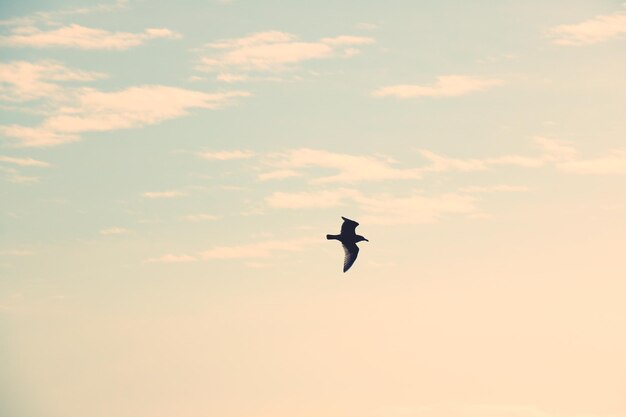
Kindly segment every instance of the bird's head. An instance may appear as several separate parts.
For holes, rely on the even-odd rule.
[[[362,236],[358,235],[357,236],[357,242],[364,241],[365,241],[369,242],[370,241]]]

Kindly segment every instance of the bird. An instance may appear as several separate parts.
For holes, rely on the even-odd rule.
[[[358,255],[359,247],[355,244],[362,241],[370,241],[361,235],[357,235],[355,229],[360,224],[355,221],[342,216],[343,222],[340,234],[336,235],[327,234],[326,237],[329,240],[339,240],[342,244],[345,253],[343,269],[344,274],[354,263]]]

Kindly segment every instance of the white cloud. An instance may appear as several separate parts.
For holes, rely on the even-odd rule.
[[[366,194],[354,189],[341,188],[333,190],[323,190],[308,192],[296,192],[292,193],[276,192],[266,198],[266,202],[270,207],[290,209],[319,208],[328,208],[343,205],[349,203],[357,205],[363,212],[362,219],[372,224],[385,224],[389,225],[404,224],[431,223],[438,220],[441,216],[449,214],[471,214],[477,211],[474,202],[474,198],[466,195],[448,193],[434,196],[426,196],[418,192],[413,192],[402,196],[386,193]]]
[[[8,19],[0,21],[0,26],[23,26],[32,25],[38,23],[45,23],[49,25],[55,24],[57,19],[63,18],[68,16],[83,15],[116,11],[125,9],[127,6],[128,0],[118,0],[112,3],[103,3],[92,6],[69,9],[65,9],[54,11],[44,11],[25,16]]]
[[[170,190],[170,191],[147,192],[145,192],[142,194],[145,198],[156,199],[166,199],[173,198],[182,197],[186,195],[187,194],[181,191]]]
[[[5,156],[0,155],[0,162],[3,162],[17,165],[22,166],[45,167],[50,167],[49,163],[31,158],[20,158]]]
[[[260,181],[277,180],[288,178],[301,176],[301,174],[294,170],[286,169],[278,170],[267,172],[262,173],[257,176]]]
[[[547,35],[552,38],[553,42],[558,45],[573,46],[580,46],[598,43],[617,38],[626,34],[626,10],[622,9],[612,14],[604,15],[600,15],[580,23],[560,25],[553,28],[547,31]]]
[[[5,178],[8,182],[22,184],[30,184],[34,183],[39,182],[40,178],[35,176],[25,176],[21,174],[17,169],[11,167],[7,167],[0,165],[0,172],[6,173]]]
[[[533,142],[542,150],[543,160],[554,161],[572,160],[578,158],[578,151],[568,142],[556,139],[539,136],[533,137]]]
[[[43,98],[56,99],[66,95],[62,93],[62,87],[57,83],[61,81],[91,81],[106,78],[106,74],[95,72],[78,70],[69,68],[57,62],[51,61],[28,62],[24,61],[12,61],[0,64],[0,100],[19,102]]]
[[[112,228],[103,229],[98,232],[102,235],[108,236],[113,235],[119,235],[128,234],[129,230],[124,228],[118,227],[110,227]]]
[[[45,31],[33,26],[25,26],[13,28],[10,35],[0,36],[0,45],[14,47],[31,47],[40,48],[53,47],[87,49],[125,50],[142,44],[149,40],[162,38],[171,39],[179,39],[181,35],[169,29],[163,28],[150,28],[141,33],[119,32],[111,32],[106,30],[87,27],[75,24]]]
[[[76,91],[72,104],[60,107],[37,127],[30,127],[15,125],[0,126],[0,130],[6,135],[18,139],[17,146],[28,147],[45,147],[80,140],[80,133],[86,132],[105,131],[140,127],[187,115],[190,108],[214,109],[225,106],[232,98],[248,96],[247,92],[236,91],[210,94],[203,92],[159,85],[144,85],[113,92],[102,92],[89,87]]]
[[[197,155],[202,158],[208,160],[229,160],[244,159],[248,159],[254,156],[254,154],[252,151],[244,150],[234,150],[232,151],[210,151],[198,152]]]
[[[325,59],[337,56],[346,55],[346,48],[354,49],[354,47],[370,44],[374,42],[373,38],[354,36],[340,36],[329,38],[324,38],[314,42],[299,41],[296,36],[290,33],[275,31],[266,31],[252,34],[241,38],[222,40],[206,45],[216,52],[202,57],[199,69],[208,72],[219,72],[223,81],[231,81],[243,75],[240,74],[252,71],[267,72],[281,71],[291,69],[297,64],[305,61]],[[222,74],[228,74],[227,78]]]
[[[472,193],[486,193],[509,192],[525,192],[529,189],[527,186],[513,185],[494,185],[490,186],[470,186],[461,188],[459,191],[463,192]]]
[[[452,97],[459,96],[486,90],[499,85],[503,84],[503,80],[459,75],[438,76],[435,85],[430,86],[407,84],[394,85],[379,88],[371,94],[375,97],[394,97],[400,99],[405,99],[421,97]]]
[[[564,172],[576,174],[601,175],[622,175],[626,174],[626,150],[614,150],[605,156],[589,159],[582,159],[560,162],[556,165],[558,169]]]
[[[374,156],[361,156],[304,148],[269,155],[263,162],[274,169],[260,174],[259,179],[263,180],[284,178],[287,173],[293,176],[301,170],[309,168],[321,168],[338,170],[337,174],[314,179],[313,182],[324,183],[342,182],[346,183],[362,181],[378,181],[394,179],[416,179],[421,177],[420,169],[401,169],[393,167],[394,161],[386,157]]]
[[[181,217],[181,220],[192,222],[196,222],[213,221],[218,219],[219,217],[211,214],[203,213],[195,213],[197,214],[192,214],[186,215]]]
[[[343,205],[345,200],[360,196],[360,193],[353,189],[341,189],[316,191],[308,192],[275,192],[266,198],[266,203],[270,206],[276,208],[298,209],[309,208],[328,208]]]
[[[184,263],[197,261],[197,259],[193,256],[185,254],[166,254],[156,258],[147,259],[144,263]]]
[[[263,241],[250,244],[231,246],[220,246],[212,248],[201,253],[202,259],[237,259],[242,258],[246,259],[253,258],[266,258],[271,256],[277,252],[292,252],[304,250],[306,246],[316,243],[320,243],[321,239],[307,238],[300,238],[298,239],[274,240]]]

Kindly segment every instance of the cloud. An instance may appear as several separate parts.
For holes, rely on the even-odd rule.
[[[320,239],[314,238],[300,238],[296,239],[276,240],[263,241],[254,243],[234,246],[220,246],[212,248],[201,253],[202,259],[235,259],[266,258],[271,256],[276,252],[292,252],[304,250],[305,247],[315,243],[319,243]]]
[[[44,167],[48,167],[52,166],[49,163],[31,158],[20,158],[5,156],[0,155],[0,162],[4,162],[21,166]]]
[[[327,208],[339,206],[350,203],[356,205],[363,211],[362,220],[374,224],[394,225],[405,224],[432,223],[448,214],[464,214],[468,215],[477,212],[474,198],[466,195],[449,193],[432,196],[427,196],[415,191],[405,195],[397,195],[386,193],[363,194],[360,190],[341,188],[333,190],[323,190],[307,192],[275,192],[266,198],[266,202],[270,207],[288,209]]]
[[[17,125],[1,125],[0,129],[5,135],[17,139],[16,146],[27,147],[47,147],[80,140],[80,133],[136,128],[187,115],[190,108],[216,109],[225,106],[232,98],[250,96],[247,92],[236,91],[216,93],[212,94],[198,91],[159,85],[145,85],[112,92],[105,92],[90,88],[83,88],[76,91],[71,104],[59,107],[37,127],[29,127]]]
[[[614,150],[607,155],[598,158],[573,160],[561,162],[556,165],[558,169],[564,172],[576,174],[601,175],[626,175],[626,150]]]
[[[227,160],[244,159],[248,159],[254,156],[254,154],[252,151],[242,150],[235,150],[233,151],[206,151],[197,153],[198,156],[204,159],[209,160]]]
[[[489,89],[496,86],[503,84],[503,80],[459,75],[438,76],[434,85],[429,86],[406,84],[388,86],[379,88],[371,94],[375,97],[394,97],[400,99],[405,99],[421,97],[451,97],[460,96]]]
[[[110,227],[112,228],[103,229],[98,232],[102,235],[108,236],[113,235],[119,235],[128,234],[129,230],[124,228],[118,227]]]
[[[99,72],[83,71],[69,68],[57,62],[49,61],[28,62],[24,61],[11,61],[4,63],[0,63],[0,100],[20,102],[43,98],[58,99],[60,95],[65,96],[58,81],[91,81],[108,77],[107,75]]]
[[[144,263],[182,263],[198,261],[196,260],[198,259],[190,255],[184,254],[166,254],[156,258],[147,259]]]
[[[179,191],[172,190],[170,191],[148,192],[144,192],[142,195],[143,197],[153,199],[166,199],[173,198],[182,197],[186,195],[186,193]]]
[[[125,50],[142,44],[150,40],[162,38],[169,39],[179,39],[181,35],[169,29],[163,28],[150,28],[141,33],[119,32],[111,32],[106,30],[87,27],[76,24],[73,24],[50,30],[41,30],[34,26],[24,26],[13,28],[10,34],[5,36],[0,36],[0,46],[45,48],[50,47],[85,49]]]
[[[299,175],[299,171],[309,168],[320,168],[337,170],[337,174],[314,179],[312,182],[321,183],[337,183],[342,182],[346,183],[362,181],[378,181],[394,179],[416,179],[421,177],[420,169],[401,169],[393,167],[394,161],[389,158],[377,156],[363,156],[337,153],[321,150],[302,148],[281,153],[271,154],[264,160],[264,164],[274,168],[259,175],[259,179],[263,180],[284,178],[288,176]]]
[[[257,176],[260,181],[277,180],[288,178],[301,176],[301,174],[294,170],[286,169],[278,170],[267,172],[262,173]]]
[[[202,213],[198,213],[196,214],[192,214],[186,215],[181,217],[181,220],[192,222],[196,222],[213,221],[219,219],[219,217],[211,214]]]
[[[360,193],[351,189],[339,188],[341,189],[306,192],[275,192],[266,198],[266,203],[273,208],[299,209],[308,208],[328,208],[343,205],[345,200],[352,198],[358,197]]]
[[[612,14],[596,16],[588,20],[576,24],[562,25],[557,26],[548,30],[547,35],[552,38],[554,44],[566,46],[580,46],[598,43],[621,37],[626,33],[626,10],[622,9]]]
[[[5,172],[5,179],[9,182],[13,183],[26,184],[30,184],[34,183],[39,182],[40,178],[35,176],[27,176],[21,175],[17,169],[11,167],[7,167],[0,165],[0,172]]]
[[[231,81],[242,73],[251,72],[274,72],[287,70],[304,61],[328,59],[333,57],[351,55],[355,47],[370,44],[374,42],[373,38],[356,36],[346,36],[328,37],[312,42],[299,41],[295,34],[277,31],[265,31],[256,33],[240,38],[222,40],[206,45],[215,52],[202,57],[199,69],[203,71],[229,74],[228,78],[221,77],[225,81]]]
[[[509,192],[525,192],[529,189],[527,186],[511,185],[495,185],[491,186],[470,186],[462,188],[458,191],[472,193],[486,193]]]
[[[128,2],[127,0],[119,0],[112,3],[103,3],[92,6],[69,9],[65,9],[54,11],[49,11],[37,12],[30,15],[3,20],[0,21],[0,26],[21,26],[32,25],[36,23],[45,23],[49,25],[55,24],[57,19],[63,18],[68,16],[85,15],[90,14],[116,11],[126,9]]]

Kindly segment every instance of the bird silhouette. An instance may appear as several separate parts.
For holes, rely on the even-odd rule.
[[[345,253],[343,270],[344,274],[354,263],[358,255],[359,247],[355,244],[361,241],[365,241],[369,242],[369,240],[360,235],[357,235],[355,230],[359,223],[342,216],[344,221],[341,227],[341,231],[339,235],[335,235],[327,234],[326,236],[328,240],[339,240],[342,244]]]

